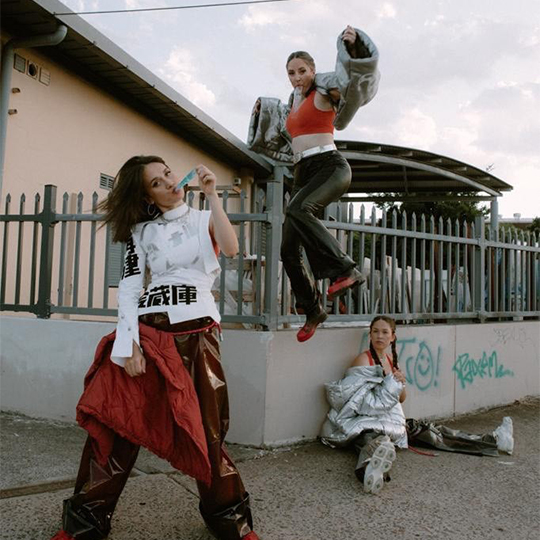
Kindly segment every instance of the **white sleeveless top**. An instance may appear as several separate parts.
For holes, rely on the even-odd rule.
[[[172,324],[208,316],[219,323],[220,315],[211,291],[212,285],[221,270],[209,231],[210,211],[198,211],[184,204],[161,215],[153,221],[138,224],[133,228],[131,239],[127,242],[123,273],[118,289],[118,319],[116,337],[111,355],[112,361],[123,366],[126,359],[132,355],[132,341],[139,343],[138,316],[149,313],[166,312]],[[143,293],[143,286],[146,266],[150,269],[151,282]]]

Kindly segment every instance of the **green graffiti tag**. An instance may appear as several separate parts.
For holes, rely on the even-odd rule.
[[[405,374],[408,382],[412,384],[422,391],[425,391],[432,387],[437,387],[440,364],[440,358],[441,350],[440,345],[433,350],[425,341],[418,341],[414,338],[410,339],[398,340],[397,345],[400,349],[398,353],[401,363],[405,365]],[[406,350],[408,345],[417,347],[416,354]]]
[[[467,352],[459,355],[452,369],[456,374],[462,389],[466,388],[467,384],[472,384],[476,378],[485,379],[499,379],[505,377],[514,377],[513,371],[506,369],[502,363],[499,363],[496,350],[489,355],[484,351],[479,359],[471,358]]]

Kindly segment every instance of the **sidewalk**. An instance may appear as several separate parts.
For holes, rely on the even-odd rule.
[[[439,452],[437,457],[429,457],[406,450],[399,452],[390,482],[378,496],[365,495],[353,472],[356,460],[352,452],[329,449],[318,442],[270,451],[230,445],[229,450],[238,464],[251,497],[256,529],[262,540],[387,540],[394,537],[407,539],[476,540],[492,539],[523,540],[540,538],[540,398],[445,422],[449,426],[477,433],[492,431],[506,415],[514,420],[515,454],[491,458]],[[71,494],[85,433],[76,426],[4,413],[0,415],[0,511],[2,540],[48,540],[60,526],[61,502]],[[198,513],[196,489],[193,481],[143,450],[119,503],[109,540],[212,540]]]

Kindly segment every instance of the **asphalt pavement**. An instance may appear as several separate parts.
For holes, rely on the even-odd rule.
[[[505,416],[511,416],[514,424],[515,447],[513,455],[486,457],[440,452],[435,456],[422,455],[410,450],[399,451],[392,472],[392,479],[377,496],[365,494],[354,474],[355,456],[352,451],[331,449],[317,442],[270,450],[230,445],[229,449],[239,468],[251,497],[256,531],[263,540],[378,540],[399,539],[540,540],[540,398],[531,398],[512,405],[444,421],[445,425],[475,433],[492,432]],[[71,495],[85,432],[76,425],[30,418],[3,412],[0,416],[0,540],[49,540],[60,526],[62,500]],[[198,499],[194,481],[175,470],[167,463],[143,450],[117,507],[109,540],[212,540],[198,513]]]

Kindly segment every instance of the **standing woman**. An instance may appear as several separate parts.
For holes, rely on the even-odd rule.
[[[351,170],[345,158],[338,152],[334,142],[334,128],[345,129],[358,108],[371,100],[376,94],[379,76],[377,70],[378,52],[370,37],[348,25],[338,39],[338,54],[335,73],[316,74],[315,61],[306,51],[292,52],[286,63],[288,76],[294,91],[287,106],[272,98],[259,98],[253,110],[247,146],[280,161],[294,161],[294,182],[284,221],[281,254],[282,260],[290,280],[297,304],[306,313],[306,322],[297,335],[298,341],[304,342],[313,336],[318,325],[328,317],[314,280],[329,278],[328,298],[332,299],[343,294],[351,287],[366,280],[357,269],[355,262],[342,250],[340,245],[320,220],[326,206],[342,197],[351,183]],[[302,248],[306,253],[309,263],[309,270],[303,261]]]
[[[85,379],[85,389],[77,407],[77,421],[90,433],[82,455],[74,496],[64,501],[63,528],[52,540],[102,540],[108,536],[115,507],[142,445],[196,479],[200,496],[200,511],[207,526],[221,540],[258,539],[252,528],[249,499],[237,469],[225,451],[224,439],[228,429],[228,395],[219,352],[220,318],[210,289],[220,269],[217,254],[219,249],[227,256],[235,256],[238,250],[237,238],[217,196],[215,175],[202,164],[196,168],[200,187],[210,204],[210,211],[198,211],[186,205],[184,188],[178,188],[179,179],[159,156],[136,156],[127,161],[119,171],[111,194],[101,205],[107,223],[112,226],[113,240],[127,242],[123,275],[118,288],[118,322],[116,332],[104,337],[98,346],[94,362]],[[151,282],[141,296],[147,267],[150,272]]]

